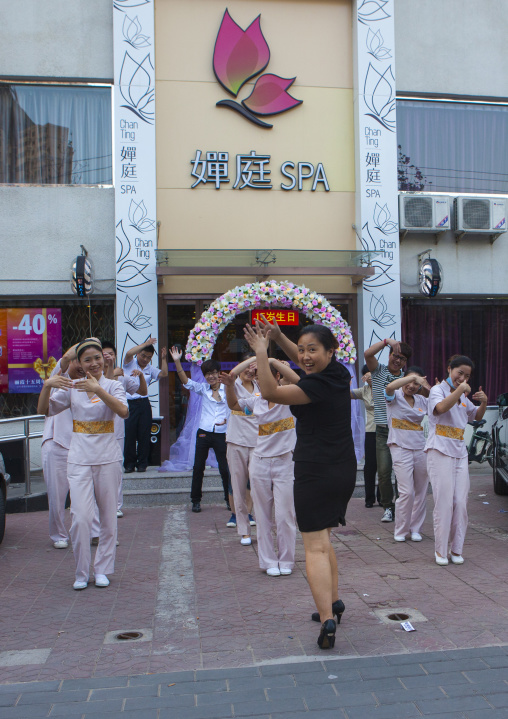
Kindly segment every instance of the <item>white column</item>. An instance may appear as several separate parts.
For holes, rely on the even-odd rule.
[[[364,281],[359,297],[359,358],[362,363],[363,350],[379,339],[394,337],[400,338],[401,316],[398,214],[397,159],[394,35],[394,0],[353,0],[353,12],[355,99],[356,223],[358,249],[382,251],[373,263],[377,274]]]
[[[113,145],[115,197],[116,257],[116,323],[118,360],[120,364],[126,351],[158,333],[157,314],[156,241],[155,89],[154,20],[154,0],[114,0],[114,118]],[[154,414],[158,414],[158,383],[154,383],[149,394]]]

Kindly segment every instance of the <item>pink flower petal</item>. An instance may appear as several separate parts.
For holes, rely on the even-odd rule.
[[[250,96],[241,102],[245,107],[254,113],[261,115],[268,115],[277,114],[288,110],[304,102],[296,99],[289,94],[287,90],[293,83],[296,78],[287,79],[271,74],[265,74],[258,79]]]
[[[248,80],[264,70],[268,64],[270,57],[270,52],[260,28],[260,16],[257,17],[245,31],[233,21],[226,8],[216,40],[213,61],[214,72],[220,84],[229,92],[236,97],[242,85]]]

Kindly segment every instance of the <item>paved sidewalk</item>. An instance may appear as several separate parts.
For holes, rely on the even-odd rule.
[[[508,647],[481,649],[353,659],[327,658],[321,661],[216,670],[184,671],[161,674],[38,682],[0,686],[0,714],[3,719],[31,719],[35,717],[54,717],[126,719],[222,719],[229,717],[271,719],[390,719],[418,717],[433,719],[505,719],[508,714]]]
[[[116,572],[108,589],[72,590],[74,564],[71,550],[54,550],[47,536],[47,512],[8,515],[5,540],[0,547],[0,683],[86,679],[214,669],[247,668],[324,659],[316,644],[319,627],[309,619],[313,606],[306,578],[301,538],[297,545],[297,565],[291,577],[268,578],[257,566],[256,545],[241,547],[236,530],[225,527],[229,515],[223,506],[206,505],[200,515],[191,514],[188,506],[130,508],[120,523]],[[347,526],[332,533],[341,571],[341,595],[346,605],[335,648],[326,658],[374,657],[383,664],[382,656],[402,654],[401,662],[414,664],[411,654],[508,645],[508,498],[493,495],[491,475],[481,469],[472,478],[469,527],[464,554],[467,562],[462,566],[439,567],[434,563],[431,524],[432,496],[428,496],[428,515],[422,543],[395,543],[392,524],[381,524],[381,508],[366,510],[362,499],[351,499]],[[407,613],[417,632],[404,632],[399,621],[386,620],[385,614]],[[122,631],[139,631],[144,635],[136,641],[118,641],[113,636]]]

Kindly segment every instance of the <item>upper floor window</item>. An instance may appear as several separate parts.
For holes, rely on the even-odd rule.
[[[425,100],[413,100],[397,99],[397,137],[399,149],[398,176],[399,190],[471,193],[508,193],[508,172],[506,161],[508,154],[508,105]]]
[[[0,183],[55,184],[112,184],[111,91],[108,87],[17,84],[0,83]]]

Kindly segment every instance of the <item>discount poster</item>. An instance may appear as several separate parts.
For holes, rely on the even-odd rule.
[[[49,377],[62,353],[61,310],[46,308],[41,309],[29,308],[8,308],[7,313],[8,380],[8,389],[10,393],[35,393],[39,392],[45,379]]]
[[[0,393],[4,393],[8,392],[8,359],[7,336],[7,309],[0,309]]]

